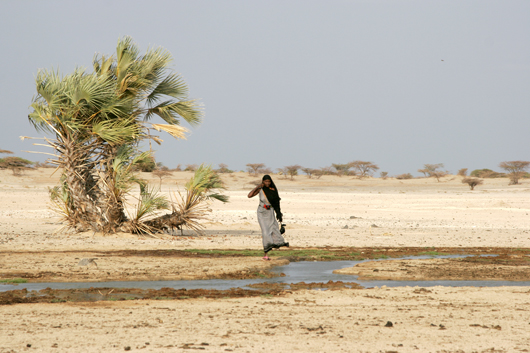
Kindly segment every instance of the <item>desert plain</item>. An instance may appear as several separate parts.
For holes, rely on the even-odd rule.
[[[271,268],[297,260],[297,254],[304,254],[304,260],[323,260],[318,254],[347,254],[375,259],[378,252],[386,261],[370,261],[340,271],[364,278],[399,280],[475,279],[525,281],[530,280],[530,181],[524,178],[519,185],[510,185],[507,178],[489,179],[472,191],[455,175],[440,179],[420,178],[407,180],[326,176],[316,179],[298,175],[293,181],[273,174],[280,193],[290,248],[274,251],[269,262],[260,259],[261,237],[256,217],[257,200],[246,197],[260,177],[241,172],[222,175],[231,202],[224,204],[213,202],[201,236],[187,230],[175,235],[143,236],[124,234],[75,233],[61,228],[61,223],[49,207],[48,188],[57,184],[58,174],[47,168],[38,168],[17,176],[6,170],[0,170],[0,280],[21,278],[30,282],[84,282],[170,280],[267,277]],[[97,295],[83,301],[78,294],[73,301],[50,290],[26,300],[24,290],[5,291],[0,283],[0,352],[114,352],[121,351],[178,352],[190,349],[214,352],[459,352],[530,352],[530,287],[522,285],[494,287],[408,286],[367,288],[339,286],[323,290],[307,288],[267,288],[263,291],[178,292],[166,290],[138,299],[112,300],[112,288],[99,289]],[[143,178],[160,185],[162,192],[174,198],[192,174],[188,172],[173,172],[171,176],[161,181],[150,173],[141,173]],[[469,254],[470,258],[447,260],[435,259],[405,260],[398,256],[427,253]],[[477,254],[500,255],[497,260],[481,261]],[[79,267],[79,260],[92,257],[97,264]]]

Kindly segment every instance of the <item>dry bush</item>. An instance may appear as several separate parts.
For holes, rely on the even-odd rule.
[[[259,173],[263,173],[263,169],[265,168],[265,164],[261,163],[248,163],[250,164],[246,164],[249,175],[258,175]]]
[[[466,177],[462,179],[462,183],[468,184],[471,190],[474,190],[475,186],[484,184],[483,183],[483,180],[481,179],[469,177]]]
[[[188,171],[195,172],[197,170],[198,166],[197,164],[186,164],[186,166],[184,170],[184,171]]]
[[[359,178],[363,178],[368,176],[372,176],[373,173],[379,169],[379,167],[375,164],[371,162],[367,161],[360,161],[359,160],[348,163],[349,167],[353,169],[359,177]]]
[[[226,164],[222,163],[219,164],[219,169],[217,169],[217,173],[233,173],[233,170],[230,170]]]
[[[408,179],[413,179],[413,178],[412,174],[408,173],[403,173],[405,174],[401,174],[394,177],[399,180]]]
[[[519,179],[521,179],[525,174],[530,165],[530,161],[508,161],[499,163],[499,167],[507,171],[510,181],[509,185],[514,185],[519,184]]]
[[[388,172],[380,172],[380,177],[384,180],[386,180],[388,177]]]
[[[467,176],[467,174],[468,168],[463,168],[459,170],[457,174],[457,175],[462,176]]]
[[[176,168],[173,169],[173,171],[182,171],[181,164],[178,164]]]

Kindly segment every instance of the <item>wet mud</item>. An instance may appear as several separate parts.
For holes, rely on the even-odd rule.
[[[158,290],[150,289],[145,290],[134,288],[99,288],[77,289],[52,289],[48,288],[38,291],[29,291],[25,289],[0,292],[0,305],[8,305],[20,303],[53,303],[76,302],[113,301],[138,300],[180,300],[196,298],[233,298],[267,296],[265,297],[282,296],[295,290],[308,289],[326,289],[330,290],[345,289],[359,289],[364,288],[356,283],[347,283],[330,281],[326,283],[315,283],[279,284],[263,283],[251,285],[253,289],[233,288],[228,290],[182,289],[163,288]]]
[[[332,261],[400,258],[409,256],[428,255],[472,255],[467,261],[482,265],[523,265],[527,262],[530,249],[496,248],[411,248],[324,247],[312,249],[304,248],[291,248],[287,250],[273,251],[271,255],[272,261],[261,261],[261,252],[237,249],[229,250],[136,250],[76,251],[0,252],[0,256],[3,260],[3,265],[0,271],[0,280],[22,279],[28,282],[99,282],[122,281],[196,280],[201,279],[245,279],[270,278],[280,275],[270,270],[274,267],[300,261]],[[95,258],[94,262],[89,266],[77,266],[81,258]],[[478,255],[493,255],[500,255],[496,257],[478,257]]]

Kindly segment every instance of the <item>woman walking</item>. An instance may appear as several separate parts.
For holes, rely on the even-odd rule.
[[[267,253],[274,248],[279,248],[283,246],[289,247],[289,243],[286,243],[280,232],[279,226],[276,220],[276,217],[282,223],[282,215],[280,207],[280,199],[277,188],[269,174],[262,177],[262,183],[249,192],[248,197],[251,198],[259,194],[259,198],[260,200],[257,212],[258,221],[261,228],[264,251],[264,260],[270,260]]]

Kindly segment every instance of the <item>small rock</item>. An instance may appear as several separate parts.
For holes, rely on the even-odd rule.
[[[350,216],[350,219],[359,219],[362,217]]]
[[[29,348],[33,345],[30,344],[25,345]]]
[[[131,349],[131,347],[129,346],[127,346],[125,347],[124,348],[125,351],[130,351]]]
[[[342,227],[342,229],[348,229],[349,228],[348,225],[344,225],[346,226]]]
[[[385,327],[393,327],[393,323],[391,321],[387,321],[387,324],[386,322]]]
[[[96,258],[84,258],[79,261],[78,266],[84,266],[95,265],[97,268],[97,264],[94,260],[98,259]]]
[[[380,227],[375,224],[373,224],[369,227],[374,228],[378,228]]]

